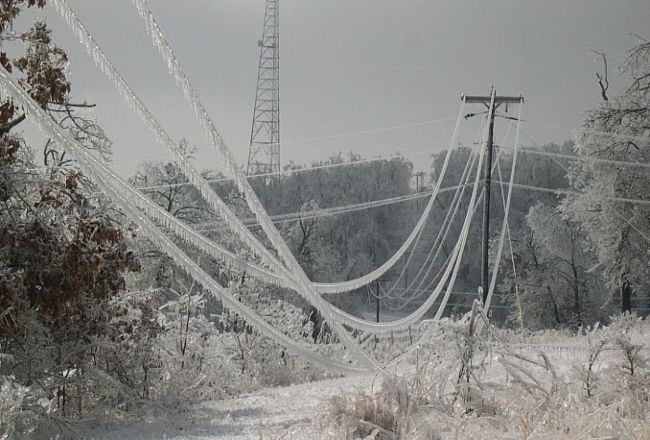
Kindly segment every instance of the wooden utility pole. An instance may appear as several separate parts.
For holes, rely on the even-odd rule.
[[[484,195],[483,208],[481,252],[482,258],[482,268],[481,272],[482,286],[482,304],[486,303],[489,287],[489,269],[488,265],[489,253],[489,239],[491,188],[491,175],[493,144],[494,130],[495,108],[494,108],[496,92],[492,87],[488,117],[489,119],[488,136],[486,142],[485,162],[483,175],[484,179]]]
[[[488,109],[488,120],[489,122],[487,138],[485,143],[486,147],[484,169],[483,173],[484,181],[483,217],[482,222],[482,264],[481,273],[482,303],[486,303],[489,287],[489,270],[488,261],[489,257],[490,217],[491,181],[493,141],[494,135],[494,122],[497,108],[502,104],[506,104],[506,110],[508,104],[519,104],[523,103],[523,95],[517,97],[497,96],[496,91],[493,87],[489,96],[463,96],[465,103],[470,104],[477,103],[484,104]]]

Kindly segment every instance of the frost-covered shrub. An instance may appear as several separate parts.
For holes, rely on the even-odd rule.
[[[224,343],[227,351],[230,355],[229,360],[239,366],[241,374],[248,377],[248,381],[257,386],[270,386],[285,385],[307,381],[323,375],[319,370],[315,369],[303,359],[290,353],[283,347],[257,333],[243,322],[236,314],[227,312],[219,319],[226,336]],[[251,306],[271,324],[278,328],[282,328],[292,339],[305,342],[305,344],[313,344],[313,323],[305,311],[306,307],[294,296],[281,289],[251,283],[250,285],[240,287],[238,293],[242,301]],[[322,353],[340,348],[339,344],[318,344],[315,349]]]
[[[409,400],[408,386],[404,380],[392,377],[385,379],[379,392],[371,393],[362,393],[350,398],[336,398],[332,399],[327,410],[327,416],[329,420],[345,429],[346,438],[365,438],[369,436],[376,439],[406,438],[412,427],[410,412],[413,409]]]
[[[139,295],[127,294],[114,300],[109,308],[110,320],[102,348],[98,351],[96,369],[100,369],[121,385],[122,392],[117,394],[111,393],[113,400],[112,404],[117,405],[123,409],[128,409],[127,405],[139,400],[148,399],[152,388],[160,379],[161,364],[157,340],[162,333],[162,328],[158,320],[158,312],[153,306],[152,294]],[[96,386],[100,386],[101,382],[96,382]]]
[[[23,401],[28,391],[28,389],[15,382],[14,378],[2,376],[0,379],[0,439],[4,440],[10,438],[14,435],[16,424],[23,414],[22,407]]]
[[[429,325],[419,346],[395,368],[406,373],[405,398],[393,399],[383,395],[346,396],[328,407],[331,415],[328,429],[337,424],[346,426],[348,439],[372,434],[373,430],[363,431],[368,424],[355,422],[375,416],[376,420],[389,420],[386,402],[408,401],[412,418],[418,422],[409,435],[415,438],[453,439],[458,438],[490,439],[497,438],[650,438],[650,366],[648,362],[648,322],[629,315],[614,317],[610,326],[586,329],[585,334],[565,331],[545,331],[523,335],[498,330],[484,324],[479,314],[470,333],[471,314],[457,321],[446,321]],[[390,379],[384,378],[390,389],[396,389]]]
[[[233,380],[230,371],[222,345],[223,339],[216,326],[206,316],[206,298],[203,292],[191,293],[195,290],[191,286],[186,294],[177,295],[159,308],[160,320],[163,330],[158,341],[161,364],[161,376],[156,388],[156,399],[167,406],[181,406],[195,401],[222,397],[227,394],[223,389],[228,380]]]

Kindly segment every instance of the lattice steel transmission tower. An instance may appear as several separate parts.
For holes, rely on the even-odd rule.
[[[247,174],[262,174],[279,175],[280,169],[280,135],[279,102],[279,0],[266,0],[266,6],[262,39],[258,41],[260,52],[257,86],[251,133],[247,170]]]

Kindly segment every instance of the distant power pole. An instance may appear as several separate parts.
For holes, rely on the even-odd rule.
[[[424,187],[424,181],[425,173],[421,171],[419,171],[414,174],[414,175],[416,179],[416,195],[419,196]],[[420,205],[420,198],[421,197],[416,197],[416,208],[419,213]]]
[[[258,41],[260,53],[255,104],[251,132],[247,171],[248,175],[257,174],[280,175],[280,128],[279,93],[279,0],[267,0],[266,5],[262,40]]]
[[[423,171],[419,171],[414,174],[416,181],[416,214],[420,214],[420,194],[424,188],[424,182],[425,174]],[[408,287],[408,268],[406,265],[410,253],[407,253],[407,257],[403,264],[405,264],[404,271],[404,288],[407,289]]]
[[[489,288],[489,269],[488,265],[489,249],[489,239],[490,233],[489,229],[490,213],[491,183],[492,157],[494,130],[494,122],[497,109],[503,104],[519,104],[523,103],[524,99],[522,95],[517,97],[497,96],[496,91],[493,87],[489,96],[462,96],[467,104],[472,104],[477,103],[484,104],[488,109],[488,118],[489,122],[485,161],[483,174],[484,178],[484,193],[483,208],[482,231],[482,269],[481,273],[482,279],[482,303],[486,304]]]

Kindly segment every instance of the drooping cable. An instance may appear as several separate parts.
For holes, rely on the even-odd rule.
[[[525,329],[522,304],[518,285],[518,281],[516,265],[513,248],[511,233],[508,220],[504,219],[506,223],[507,232],[510,255],[513,273],[515,294],[515,304],[516,304],[521,333],[523,336],[525,333]],[[497,168],[499,177],[500,191],[502,201],[505,213],[506,207],[505,190],[504,188],[503,179],[499,162],[497,158]]]
[[[419,298],[426,292],[433,288],[441,272],[441,268],[431,279],[424,288],[423,285],[427,280],[437,258],[442,247],[439,247],[436,251],[426,272],[417,286],[414,290],[416,293],[405,300],[405,302],[399,307],[404,308],[411,304],[414,301]],[[482,197],[484,191],[482,190],[474,207],[470,207],[474,212],[478,207],[479,201]],[[445,240],[453,222],[449,222],[443,236],[443,240]],[[496,163],[492,165],[492,170],[494,171],[500,155],[500,149],[497,154]],[[462,199],[458,198],[455,210],[457,211],[460,205]],[[486,118],[481,126],[482,131],[485,128]],[[510,131],[508,130],[504,139],[504,143]],[[463,187],[460,196],[462,197],[465,189]],[[455,212],[452,218],[452,220],[455,216]],[[483,136],[485,136],[485,132],[483,132]]]
[[[440,175],[433,190],[433,193],[416,225],[407,239],[398,250],[395,254],[379,267],[366,275],[350,281],[335,283],[314,283],[317,290],[322,293],[339,293],[356,289],[373,281],[384,275],[405,253],[419,235],[424,226],[429,215],[433,208],[434,203],[439,192],[452,155],[455,150],[454,146],[458,135],[461,119],[464,109],[464,100],[463,100],[451,140],[450,145],[441,168]]]
[[[137,96],[74,12],[66,0],[51,0],[50,4],[57,10],[84,47],[99,69],[116,89],[124,101],[142,120],[152,133],[157,142],[172,154],[184,175],[195,185],[208,205],[224,218],[227,225],[236,233],[243,243],[260,256],[265,263],[282,275],[289,275],[281,271],[285,268],[277,259],[243,224],[199,173],[191,165],[185,156],[141,100]]]
[[[243,193],[249,209],[257,216],[261,227],[298,284],[301,288],[300,292],[308,302],[320,310],[343,344],[363,363],[370,366],[376,366],[376,362],[359,349],[340,323],[336,320],[330,305],[317,294],[315,289],[269,217],[254,191],[238,168],[227,145],[208,114],[207,110],[201,101],[196,90],[183,70],[174,52],[160,28],[147,4],[146,0],[132,0],[145,24],[154,45],[168,65],[170,72],[175,79],[205,132],[207,138],[214,149],[220,153],[225,163],[226,172],[233,178],[238,189]]]
[[[433,190],[419,193],[413,193],[366,202],[333,206],[332,207],[287,213],[269,216],[274,224],[321,218],[339,215],[402,203],[432,196]],[[198,223],[194,225],[199,231],[204,232],[211,229],[205,226],[212,225],[212,222]],[[256,226],[260,224],[255,217],[242,220],[246,226]],[[440,194],[455,190],[460,186],[458,185],[442,188],[437,192]]]
[[[424,262],[412,279],[410,284],[405,289],[409,289],[418,279],[426,267],[428,273],[435,264],[436,259],[443,248],[449,232],[452,223],[461,205],[462,197],[466,188],[470,175],[470,171],[475,163],[478,154],[473,150],[463,172],[460,182],[455,191],[452,201],[436,237],[426,257]],[[392,295],[394,289],[400,281],[399,277],[394,284],[381,299],[402,299],[406,295],[405,291],[402,295],[396,296]],[[449,254],[446,261],[449,262]],[[402,274],[405,272],[403,268]],[[437,273],[440,275],[441,271]],[[446,262],[443,267],[447,264]]]
[[[144,215],[133,206],[114,189],[113,173],[81,146],[40,107],[8,74],[4,69],[0,69],[0,86],[6,94],[10,96],[25,109],[28,116],[58,145],[65,150],[76,160],[82,171],[105,191],[111,194],[112,198],[127,215],[139,224],[145,234],[153,240],[154,244],[166,253],[191,276],[222,301],[225,307],[238,314],[261,333],[300,355],[309,359],[317,365],[331,370],[348,373],[359,373],[367,370],[343,363],[339,363],[306,349],[276,329],[253,311],[238,300],[217,283],[167,237]]]
[[[189,82],[180,69],[177,60],[174,64],[175,57],[167,60],[170,61],[177,79],[179,80],[188,100],[192,103],[192,106],[200,120],[203,122],[203,126],[211,137],[211,140],[214,146],[219,150],[219,147],[225,145],[207,116],[207,112],[205,112],[204,108],[200,103],[193,89],[189,86]],[[245,184],[241,186],[241,177],[239,180],[240,189],[246,193],[247,199],[250,203],[251,210],[255,212],[262,221],[262,225],[271,239],[276,242],[274,246],[285,255],[282,257],[287,261],[286,243],[285,245],[280,237],[278,242],[277,231],[273,235],[273,225],[268,223],[268,220],[263,209],[256,198],[250,187],[247,188]],[[322,303],[318,297],[309,292],[311,290],[308,284],[304,284],[300,287],[303,292],[300,293],[306,294],[308,301],[313,304],[316,302],[321,306],[316,308],[323,309],[324,314],[329,314],[327,310],[325,310],[326,305]],[[295,264],[291,264],[293,273],[298,275],[298,277],[303,279],[299,280],[302,284],[306,282],[302,275],[300,267],[296,270],[297,261]],[[159,48],[169,49],[168,45],[166,45],[166,41],[154,38]],[[230,171],[235,173],[235,177],[239,177],[236,172],[237,171],[234,167],[230,167]],[[71,12],[68,7],[68,14],[64,14],[64,18],[69,17]],[[293,258],[289,251],[288,259],[290,262]],[[97,55],[97,46],[91,52]],[[58,4],[62,2],[62,0],[55,0]],[[332,319],[326,318],[333,322],[335,321]],[[79,30],[77,28],[77,34],[79,34]],[[77,22],[72,24],[81,24]],[[94,41],[86,39],[86,41]],[[86,29],[80,28],[84,31]],[[160,38],[160,34],[155,34],[159,36]],[[284,244],[284,251],[282,248]]]
[[[423,264],[407,288],[411,287],[420,276],[425,267],[427,267],[426,273],[418,285],[417,289],[420,290],[422,285],[429,275],[445,243],[452,224],[461,205],[462,198],[465,191],[471,170],[477,157],[476,150],[472,149],[461,178],[460,184],[458,185],[446,216],[433,244],[428,253]],[[432,280],[427,289],[431,288],[452,256],[448,253],[447,260],[439,270]],[[484,130],[484,126],[485,120],[483,120],[475,139],[476,140],[480,137]],[[416,298],[407,299],[399,308],[403,309]],[[406,289],[400,298],[403,298],[407,293]],[[420,293],[415,295],[419,298],[422,294]]]
[[[439,320],[443,313],[454,286],[456,277],[458,273],[462,259],[462,255],[464,251],[467,239],[469,235],[469,231],[474,212],[470,209],[468,209],[468,214],[465,219],[461,233],[461,238],[456,247],[460,246],[460,257],[456,260],[454,270],[448,284],[447,289],[443,298],[434,317],[434,320]],[[475,185],[469,204],[470,207],[475,206],[477,192],[480,180],[481,171],[484,159],[486,147],[488,141],[487,126],[484,141],[484,146],[481,148],[479,164],[477,170]],[[488,120],[490,119],[491,115],[488,115]]]
[[[451,203],[449,209],[444,217],[443,222],[424,262],[415,276],[407,287],[408,288],[412,285],[419,276],[426,265],[433,251],[444,245],[446,238],[446,233],[443,237],[441,232],[445,229],[445,225],[452,222],[457,212],[455,208],[461,193],[464,192],[464,188],[469,178],[470,170],[475,159],[476,155],[473,148],[470,151],[470,156],[462,173]],[[390,286],[389,290],[382,295],[382,299],[394,298],[393,294],[394,290],[405,276],[416,253],[417,246],[426,228],[422,228],[420,232],[406,261],[392,286]],[[478,133],[482,132],[484,126],[481,124]],[[388,305],[389,309],[392,306]],[[431,223],[433,224],[433,218]]]
[[[167,63],[171,73],[179,85],[204,129],[209,140],[214,148],[221,153],[226,163],[226,170],[230,172],[240,190],[245,196],[248,205],[252,212],[258,217],[261,227],[301,286],[305,291],[301,292],[309,302],[316,306],[321,306],[326,319],[333,325],[339,325],[332,312],[332,308],[311,290],[312,286],[291,252],[275,227],[252,189],[246,180],[238,170],[226,144],[209,117],[208,113],[181,67],[179,62],[148,7],[146,0],[133,0],[146,25],[149,34],[152,38],[154,45]],[[338,283],[337,290],[343,285],[345,291],[360,287],[378,278],[396,262],[400,255],[400,252],[387,262],[385,270],[377,270],[361,278],[362,281]],[[433,204],[433,195],[418,225],[400,251],[402,255],[417,235],[417,229],[421,228]],[[337,318],[342,322],[354,328],[358,326],[369,327],[370,323],[359,322],[358,318],[345,315],[342,311]],[[464,99],[452,138],[451,145],[443,165],[443,171],[446,171],[456,138],[464,105]],[[330,292],[331,283],[324,285],[320,283],[314,285],[320,292]],[[409,320],[403,320],[399,322],[389,324],[389,326],[398,326]],[[441,178],[436,186],[436,191],[440,186]],[[441,170],[441,177],[445,175]]]
[[[64,0],[53,0],[52,2],[61,13],[66,22],[70,25],[76,35],[78,35],[100,67],[103,72],[111,79],[118,82],[116,85],[120,91],[130,92],[127,85],[119,76],[119,74],[84,27],[71,9]],[[203,109],[197,97],[191,88],[187,79],[181,72],[177,60],[175,63],[166,58],[175,75],[176,79],[180,82],[187,99],[192,102],[193,108],[196,111]],[[207,112],[204,112],[199,119],[204,122],[204,127],[214,134],[213,138],[217,136],[218,143],[223,143],[218,134],[213,128],[212,124],[207,119]],[[167,54],[171,53],[169,48],[165,40],[156,39],[157,47],[162,50],[166,50]],[[125,96],[122,92],[123,97],[128,100],[138,99],[133,96]],[[151,124],[151,120],[147,120],[147,124]],[[155,32],[153,36],[161,34]]]
[[[132,0],[144,22],[154,45],[167,64],[170,72],[183,92],[186,99],[190,104],[213,147],[224,159],[227,171],[233,178],[240,191],[244,194],[249,208],[258,218],[260,225],[273,245],[294,275],[307,280],[306,276],[268,216],[243,174],[239,171],[228,147],[209,116],[206,108],[202,103],[196,90],[183,70],[174,52],[158,24],[146,0]],[[403,254],[415,238],[418,229],[422,227],[433,204],[435,197],[435,191],[416,228],[396,255],[378,269],[358,280],[353,280],[341,283],[321,283],[315,284],[317,290],[323,293],[332,293],[349,291],[360,287],[378,278],[389,269]],[[443,168],[445,172],[448,160],[454,147],[464,103],[463,101],[452,139]],[[440,188],[441,178],[434,191]],[[443,171],[440,176],[445,176]]]
[[[277,236],[269,235],[284,261],[290,263],[291,277],[287,273],[288,268],[284,267],[252,234],[230,210],[213,189],[191,165],[176,147],[145,106],[135,95],[74,13],[65,0],[54,0],[50,2],[55,6],[87,49],[95,62],[118,90],[123,98],[138,115],[142,116],[148,126],[153,129],[155,137],[173,152],[182,170],[197,187],[206,201],[211,201],[211,207],[224,216],[224,220],[243,241],[264,258],[265,262],[281,274],[285,273],[298,283],[298,291],[330,321],[333,329],[343,344],[367,367],[376,368],[376,362],[358,348],[342,326],[330,319],[331,313],[326,302],[312,290],[308,280],[286,246],[282,247],[277,241]],[[177,79],[182,78],[183,91],[189,100],[213,146],[218,148],[225,145],[212,123],[191,86],[178,65],[174,64],[179,75]],[[227,171],[234,175],[239,188],[243,191],[254,213],[262,220],[269,220],[263,215],[264,210],[246,181],[242,182],[235,163],[228,151],[224,149]],[[268,229],[268,224],[263,224],[263,229]]]
[[[351,327],[361,330],[377,333],[384,333],[407,329],[421,319],[433,305],[446,284],[447,288],[441,305],[438,309],[435,319],[439,319],[451,292],[459,269],[469,231],[469,227],[473,218],[474,210],[468,209],[464,222],[460,237],[453,249],[450,264],[447,265],[440,281],[433,290],[428,298],[413,312],[407,316],[395,321],[380,323],[371,323],[344,312],[341,313],[341,322]],[[474,183],[469,205],[471,207],[475,206],[480,180],[481,172],[481,168],[484,158],[484,147],[480,151]]]
[[[413,156],[428,155],[432,155],[432,150],[436,152],[445,152],[447,147],[430,146],[427,150],[398,152],[394,154],[385,156],[374,156],[362,159],[339,162],[319,164],[315,164],[311,166],[299,166],[295,168],[286,169],[279,172],[251,174],[245,176],[249,180],[278,176],[288,176],[296,174],[308,173],[316,171],[341,168],[356,167],[376,162],[388,162],[394,160],[409,158]],[[192,182],[181,182],[183,183],[164,184],[141,187],[141,189],[150,189],[173,188],[192,186]],[[149,157],[132,158],[121,160],[111,160],[111,164],[118,164],[131,162],[152,160],[159,161],[161,157]],[[229,182],[233,179],[226,177],[217,177],[206,180],[209,183],[214,183]],[[202,155],[202,153],[192,154],[192,158]],[[212,154],[216,154],[213,150],[208,152]],[[470,146],[468,145],[460,145],[456,147]]]

